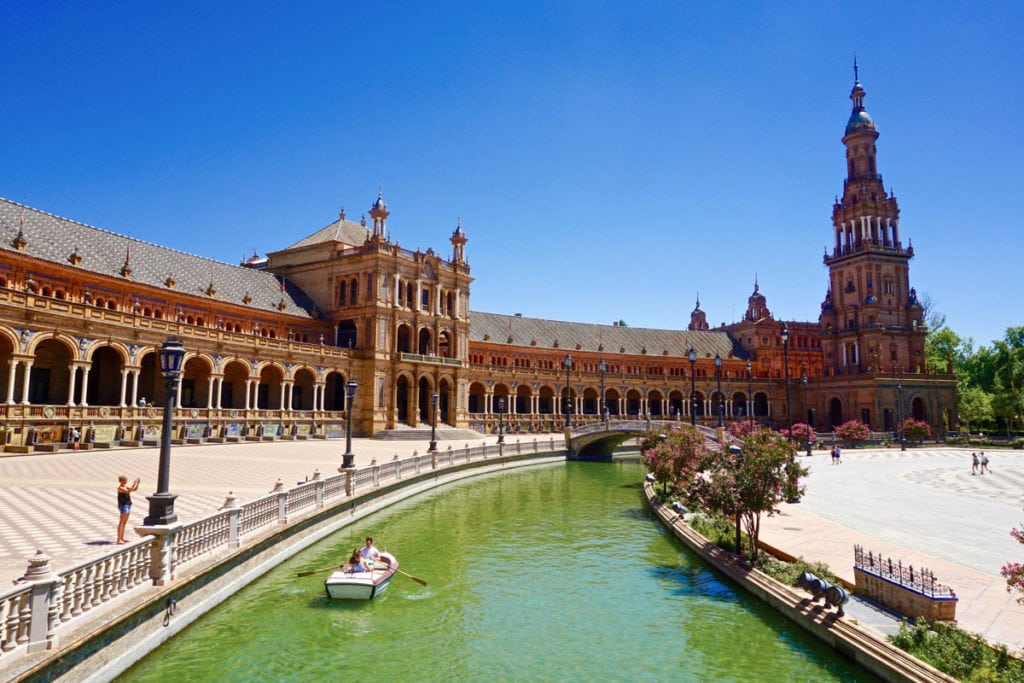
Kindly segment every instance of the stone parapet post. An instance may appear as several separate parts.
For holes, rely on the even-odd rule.
[[[239,530],[242,510],[233,491],[229,493],[220,509],[229,511],[229,536],[228,543],[229,547],[236,548],[240,546],[240,535]]]
[[[149,575],[155,586],[164,585],[175,578],[176,568],[176,534],[184,527],[180,522],[169,525],[135,527],[135,532],[141,536],[154,536],[151,548]]]
[[[58,590],[64,584],[60,578],[50,567],[50,558],[41,548],[29,561],[25,574],[18,582],[32,583],[27,604],[30,617],[27,632],[27,653],[51,649],[59,643],[55,631],[59,607]]]

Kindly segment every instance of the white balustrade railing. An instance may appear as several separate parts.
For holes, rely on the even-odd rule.
[[[0,593],[0,658],[1,663],[13,653],[50,649],[57,643],[57,627],[72,621],[138,586],[163,583],[174,577],[177,568],[219,548],[238,547],[241,537],[271,525],[286,523],[290,515],[306,510],[322,508],[330,501],[375,488],[386,482],[414,476],[418,473],[525,451],[523,443],[511,443],[479,446],[428,453],[345,471],[322,480],[318,471],[311,480],[286,490],[280,480],[271,493],[240,506],[234,504],[234,495],[229,496],[224,508],[214,514],[187,524],[168,526],[166,534],[146,537],[102,557],[56,573],[49,568],[50,558],[40,551],[30,562],[25,575],[14,589]],[[546,443],[533,439],[526,449],[533,453],[556,450],[555,438]]]

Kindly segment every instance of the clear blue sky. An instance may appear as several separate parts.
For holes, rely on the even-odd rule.
[[[849,112],[853,54],[858,55],[868,110],[879,128],[879,169],[901,203],[901,236],[916,247],[910,279],[958,333],[986,345],[1024,320],[1020,291],[1024,197],[1022,3],[619,2],[239,3],[57,3],[0,1],[3,160],[0,164],[0,195],[65,217],[228,262],[282,248],[334,220],[341,205],[357,221],[383,186],[393,240],[450,255],[448,238],[460,215],[469,239],[473,309],[566,320],[684,329],[698,291],[712,326],[741,317],[756,274],[776,318],[816,321],[828,282],[821,253],[832,244],[831,205],[845,178],[843,131]]]

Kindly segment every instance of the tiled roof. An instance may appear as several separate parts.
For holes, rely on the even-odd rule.
[[[97,228],[47,213],[0,198],[0,251],[15,252],[14,243],[20,231],[26,244],[20,253],[36,258],[109,277],[122,278],[121,272],[127,257],[132,273],[127,280],[184,294],[209,298],[206,292],[212,282],[215,293],[214,300],[232,303],[263,311],[279,311],[279,302],[285,301],[282,313],[307,317],[315,304],[304,292],[288,283],[282,293],[280,279],[268,272],[229,264],[175,250]],[[68,258],[75,253],[82,259],[76,266]],[[174,289],[170,290],[165,283],[169,276],[175,281]],[[243,302],[246,295],[252,298],[248,305]]]
[[[362,246],[366,241],[369,235],[369,229],[361,224],[339,218],[318,231],[287,247],[286,249],[292,249],[332,241],[339,242],[355,246]]]
[[[724,331],[680,331],[547,320],[473,311],[470,315],[470,340],[474,342],[487,342],[512,346],[545,349],[553,349],[557,339],[559,351],[572,354],[580,344],[580,351],[603,352],[611,355],[620,353],[640,355],[646,350],[646,356],[661,357],[667,351],[669,357],[684,358],[691,347],[697,351],[699,358],[713,357],[717,353],[727,359],[732,353],[737,357],[746,357],[743,351]]]

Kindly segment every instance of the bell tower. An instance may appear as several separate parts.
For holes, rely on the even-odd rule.
[[[834,245],[830,254],[826,248],[823,261],[829,269],[830,280],[820,317],[825,373],[832,375],[853,375],[877,372],[921,372],[923,365],[924,329],[923,310],[909,281],[909,261],[914,254],[911,244],[904,248],[899,234],[899,208],[895,194],[885,191],[882,175],[878,172],[876,141],[880,133],[863,105],[866,93],[859,80],[859,66],[854,61],[855,81],[850,96],[853,106],[842,141],[846,148],[847,173],[841,199],[837,197],[832,212]]]

